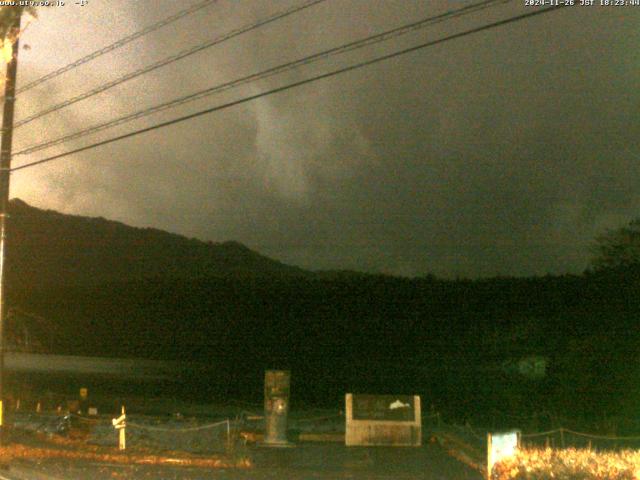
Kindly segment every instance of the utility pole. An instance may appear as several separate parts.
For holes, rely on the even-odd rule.
[[[7,313],[5,276],[6,264],[6,234],[9,198],[10,177],[14,112],[17,72],[17,66],[19,47],[19,37],[22,7],[20,7],[4,41],[13,41],[12,57],[7,64],[5,83],[4,104],[2,123],[2,138],[0,144],[0,444],[5,444],[5,437],[4,380],[5,374],[4,369],[5,351],[4,330]]]

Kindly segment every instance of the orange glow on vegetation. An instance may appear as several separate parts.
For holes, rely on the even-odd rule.
[[[112,452],[104,451],[100,452],[95,449],[89,449],[77,450],[48,448],[28,446],[17,444],[0,447],[0,461],[9,462],[14,459],[27,459],[31,460],[59,458],[63,459],[122,464],[130,464],[165,465],[206,468],[251,468],[251,462],[245,458],[235,460],[223,457],[199,457],[188,455],[180,455],[170,456],[154,454],[136,453],[131,454],[117,452],[114,448]]]
[[[492,471],[492,480],[530,479],[542,480],[573,479],[640,480],[640,451],[628,450],[613,452],[607,452],[570,448],[565,450],[551,449],[523,449],[514,456],[503,460],[495,464]]]
[[[39,434],[28,436],[26,444],[16,442],[0,447],[0,463],[7,463],[15,459],[41,460],[52,459],[64,459],[70,461],[87,461],[99,463],[138,465],[165,465],[201,468],[234,468],[245,469],[253,466],[250,460],[243,456],[230,454],[226,455],[194,455],[183,452],[160,452],[145,448],[137,448],[122,452],[115,447],[107,447],[87,444],[83,438],[82,432],[75,432],[72,438]]]

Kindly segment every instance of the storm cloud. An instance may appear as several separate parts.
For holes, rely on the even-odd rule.
[[[39,207],[115,219],[138,226],[151,226],[211,241],[237,240],[280,261],[312,269],[352,269],[412,276],[433,273],[439,276],[539,275],[581,271],[588,266],[589,244],[601,230],[624,223],[640,213],[638,154],[640,81],[638,50],[640,7],[568,7],[565,9],[453,41],[40,166],[14,173],[11,194]],[[16,132],[16,149],[309,54],[463,5],[459,2],[329,0],[303,12],[185,59],[29,124]],[[293,1],[220,1],[196,15],[175,23],[19,96],[17,119],[166,56],[297,3]],[[43,9],[22,38],[31,48],[20,52],[19,82],[24,83],[185,7],[183,2],[163,1],[90,0],[89,5]],[[14,157],[15,165],[261,91],[345,65],[527,11],[522,2],[511,2],[494,8],[171,110],[33,155]]]

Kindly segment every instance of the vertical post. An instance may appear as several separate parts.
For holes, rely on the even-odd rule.
[[[487,434],[487,479],[490,480],[491,478],[492,469],[493,465],[492,442],[492,435],[489,431]]]
[[[561,447],[562,448],[564,449],[565,448],[564,435],[564,428],[560,428]]]
[[[88,414],[88,389],[85,387],[83,387],[79,389],[79,412],[77,412],[81,415],[85,415]]]
[[[4,385],[4,362],[5,350],[3,333],[7,310],[6,303],[5,267],[6,253],[6,221],[8,212],[10,176],[14,112],[19,44],[19,36],[22,7],[16,10],[17,12],[5,41],[14,41],[12,57],[7,65],[5,83],[4,106],[2,124],[2,137],[0,145],[0,443],[4,443],[4,417],[3,413]]]
[[[125,433],[126,427],[126,421],[125,406],[123,405],[121,409],[122,426],[119,429],[119,450],[125,450],[126,448],[126,431]]]

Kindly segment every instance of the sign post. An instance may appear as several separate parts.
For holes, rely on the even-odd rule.
[[[520,445],[520,430],[513,430],[513,431],[497,433],[487,433],[487,478],[491,479],[492,470],[494,465],[501,460],[515,455]]]
[[[119,442],[118,443],[119,450],[126,450],[126,414],[124,404],[121,409],[121,416],[117,418],[112,419],[112,423],[114,427],[119,433],[118,438]]]

